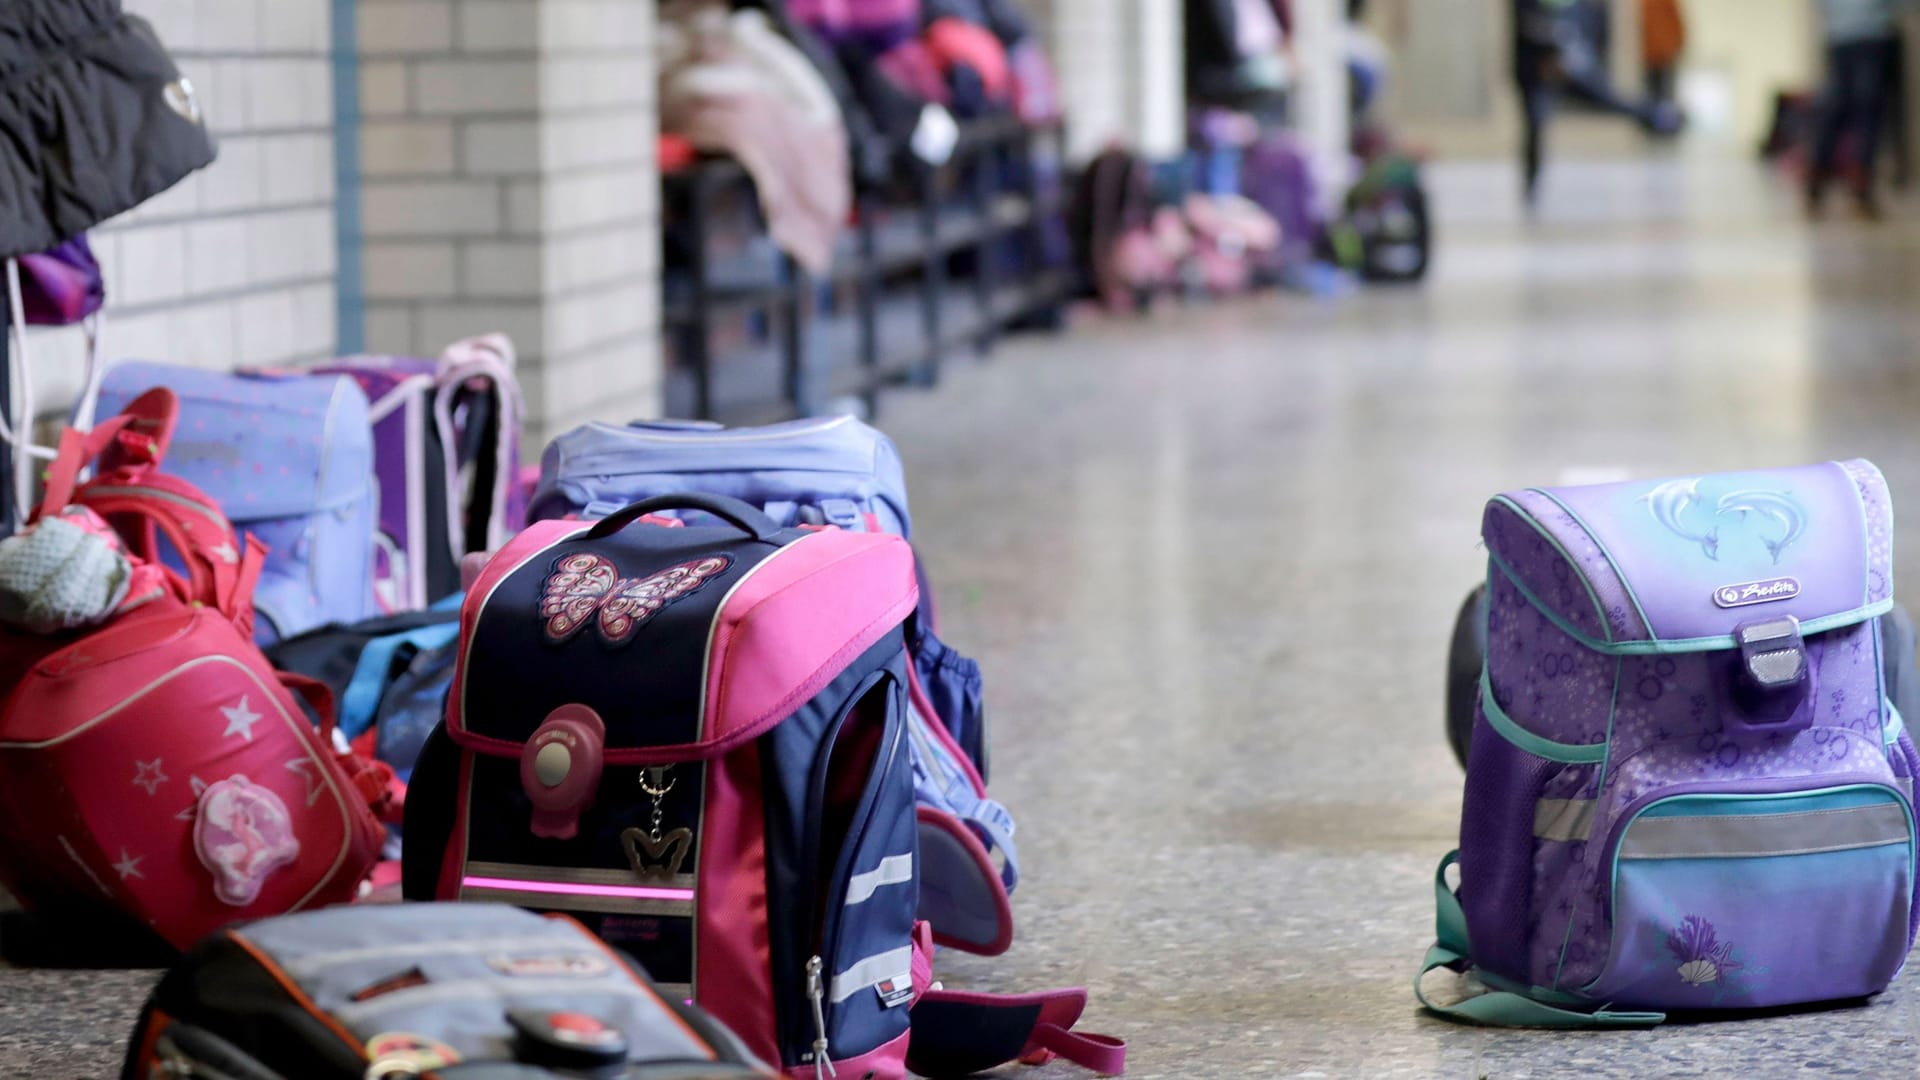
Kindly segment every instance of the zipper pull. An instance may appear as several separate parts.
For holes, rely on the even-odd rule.
[[[807,982],[807,996],[812,1008],[816,1037],[812,1045],[813,1062],[816,1080],[821,1080],[825,1076],[837,1076],[837,1071],[829,1060],[828,1045],[823,1007],[824,994],[823,959],[816,955],[809,959],[806,966]]]

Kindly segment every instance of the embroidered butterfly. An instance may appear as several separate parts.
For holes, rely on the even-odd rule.
[[[544,585],[539,615],[546,620],[546,638],[555,645],[567,641],[597,617],[600,634],[609,645],[624,645],[641,624],[672,602],[691,593],[732,564],[729,556],[711,556],[665,568],[641,579],[620,579],[613,563],[598,554],[580,553],[559,558]]]

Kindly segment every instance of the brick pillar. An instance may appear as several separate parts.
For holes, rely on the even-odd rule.
[[[620,420],[658,414],[661,387],[659,229],[652,0],[359,0],[363,256],[369,349],[431,355],[451,339],[496,329],[510,334],[519,347],[531,445],[590,418]]]
[[[106,276],[108,295],[103,349],[106,359],[141,358],[215,368],[308,361],[330,355],[334,345],[334,196],[327,0],[126,0],[126,11],[148,18],[192,85],[218,145],[217,161],[161,195],[93,230],[90,237]],[[78,390],[85,340],[78,330],[34,330],[29,335],[38,413],[63,414]]]

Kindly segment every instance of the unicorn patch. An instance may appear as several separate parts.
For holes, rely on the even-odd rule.
[[[296,860],[300,850],[286,806],[274,792],[247,779],[243,774],[207,786],[201,794],[194,829],[194,846],[199,859],[214,876],[214,892],[223,903],[238,907],[252,903],[257,898],[269,873]]]

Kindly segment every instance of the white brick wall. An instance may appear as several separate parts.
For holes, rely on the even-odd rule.
[[[107,359],[142,357],[214,367],[293,362],[330,355],[335,340],[335,260],[329,0],[125,0],[128,11],[148,18],[193,84],[219,144],[217,161],[172,190],[92,232],[92,241],[104,267],[109,291],[103,350]],[[38,402],[44,412],[62,411],[76,390],[84,341],[78,330],[40,330],[28,337]]]
[[[654,161],[653,0],[360,0],[364,252],[369,349],[430,354],[457,337],[497,330],[515,338],[530,412],[529,445],[589,417],[620,419],[657,413],[660,381],[658,182]]]

